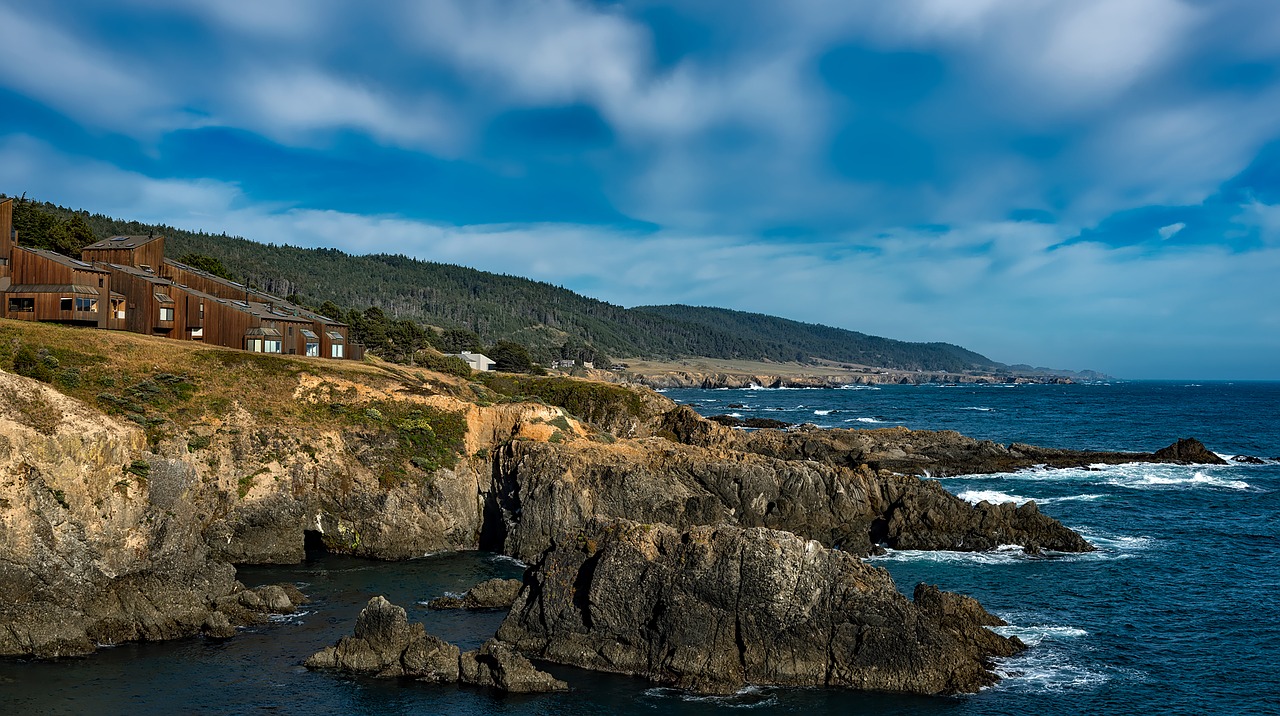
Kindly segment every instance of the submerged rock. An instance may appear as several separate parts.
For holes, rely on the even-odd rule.
[[[428,608],[437,610],[456,609],[478,610],[487,609],[501,609],[510,608],[523,584],[520,580],[495,578],[475,585],[460,598],[449,596],[433,599],[427,604]]]
[[[567,685],[536,669],[528,661],[505,645],[487,643],[478,650],[462,653],[458,647],[427,633],[421,623],[409,623],[404,609],[391,603],[381,595],[372,598],[359,615],[353,634],[342,638],[335,646],[325,648],[304,661],[306,668],[314,670],[330,670],[381,677],[411,677],[435,683],[464,683],[520,693],[567,690]]]
[[[972,600],[921,584],[913,603],[900,594],[889,574],[854,557],[785,532],[760,528],[695,527],[683,532],[667,526],[616,520],[593,523],[579,535],[565,535],[526,576],[528,584],[499,630],[497,637],[538,658],[585,668],[641,676],[657,683],[708,693],[730,693],[746,685],[821,686],[926,694],[973,692],[998,680],[990,660],[1025,650],[1021,641],[996,635],[985,626],[1003,624]]]

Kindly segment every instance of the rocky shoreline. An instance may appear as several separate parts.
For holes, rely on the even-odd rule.
[[[989,443],[945,431],[803,429],[743,431],[716,424],[650,391],[569,380],[523,387],[546,397],[505,399],[456,378],[388,369],[366,377],[298,371],[292,399],[308,411],[360,417],[343,424],[287,427],[274,415],[234,403],[224,414],[189,428],[158,430],[108,415],[39,381],[0,372],[0,656],[58,657],[90,653],[100,644],[204,635],[223,639],[267,612],[288,610],[303,597],[285,585],[246,591],[235,579],[234,564],[299,562],[309,539],[336,553],[391,560],[448,550],[485,548],[537,564],[522,583],[479,586],[446,607],[501,609],[516,601],[496,641],[468,657],[428,640],[391,617],[391,633],[372,624],[313,664],[327,669],[360,664],[361,673],[401,673],[519,690],[542,679],[525,671],[520,654],[650,678],[656,682],[718,693],[748,683],[821,685],[929,693],[966,692],[992,682],[989,660],[1021,647],[980,627],[986,613],[965,598],[920,588],[913,603],[899,597],[887,575],[857,559],[883,548],[981,551],[1015,543],[1030,551],[1088,552],[1093,546],[1032,504],[970,505],[921,476],[1140,461],[1219,462],[1196,441],[1180,441],[1152,455],[1078,452]],[[460,426],[453,459],[404,467],[405,440],[424,440],[423,411],[434,411]],[[677,604],[723,627],[701,635],[675,614]],[[780,598],[802,584],[819,590],[806,606]],[[803,643],[820,635],[841,649],[815,654]],[[776,645],[764,644],[769,632],[791,635]],[[407,416],[385,428],[392,407]],[[658,632],[636,632],[645,624],[661,625]]]
[[[1045,375],[990,375],[938,372],[909,372],[889,371],[873,373],[801,374],[737,373],[675,370],[655,373],[624,372],[618,375],[606,376],[603,371],[595,377],[625,382],[658,390],[674,389],[835,388],[850,386],[953,384],[987,385],[1006,384],[1071,384],[1075,382],[1069,377]]]

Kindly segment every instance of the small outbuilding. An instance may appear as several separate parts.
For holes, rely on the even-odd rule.
[[[483,354],[464,351],[455,355],[467,363],[473,370],[484,371],[492,371],[497,363]]]

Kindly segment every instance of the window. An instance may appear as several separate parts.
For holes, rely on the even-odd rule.
[[[111,299],[111,311],[116,319],[126,319],[125,306],[125,301],[118,299]]]
[[[159,310],[159,321],[174,321],[174,311],[173,307],[167,306],[161,306]]]
[[[288,335],[292,336],[294,333],[294,327],[289,325],[287,329]]]
[[[190,330],[190,334],[191,338],[195,340],[203,339],[203,328],[195,328]]]
[[[75,310],[80,311],[97,312],[98,308],[98,303],[97,299],[76,297],[75,302]]]
[[[263,352],[263,344],[264,342],[262,338],[250,337],[246,339],[246,350],[253,352]]]
[[[336,343],[331,346],[331,358],[344,358],[344,344]]]
[[[313,342],[307,342],[305,346],[305,356],[318,357],[320,354],[319,343]]]
[[[203,302],[200,302],[199,307],[199,316],[202,321],[203,321],[204,317],[204,310],[205,310]]]
[[[103,277],[99,277],[98,282],[98,284],[100,288],[104,287],[104,279]]]
[[[34,312],[35,298],[10,298],[8,305],[8,312]]]
[[[74,299],[69,297],[64,297],[60,299],[60,311],[72,311],[74,304]]]
[[[279,339],[267,339],[265,342],[265,352],[270,353],[282,353],[282,341]]]

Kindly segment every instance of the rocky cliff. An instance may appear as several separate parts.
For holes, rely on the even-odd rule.
[[[531,560],[601,518],[627,518],[686,531],[711,526],[784,530],[853,558],[882,544],[905,549],[990,549],[1006,543],[1067,552],[1092,547],[1033,505],[969,505],[915,475],[1014,468],[1059,458],[1029,446],[1000,446],[949,433],[898,431],[741,431],[725,428],[644,389],[564,379],[496,376],[470,381],[414,368],[253,355],[111,332],[84,331],[4,321],[0,323],[0,366],[27,373],[0,373],[0,655],[56,656],[91,651],[96,644],[226,632],[256,602],[235,579],[234,563],[300,562],[309,538],[338,553],[397,560],[443,550],[487,548]],[[1199,444],[1180,443],[1154,456],[1116,456],[1116,460],[1210,458]],[[1095,454],[1071,453],[1062,464],[1107,461]]]
[[[730,693],[746,685],[818,686],[929,694],[973,692],[996,681],[991,659],[1012,655],[1026,648],[1019,640],[1003,638],[984,627],[1003,624],[971,600],[921,584],[913,602],[903,597],[886,571],[869,565],[845,552],[830,550],[786,532],[760,528],[698,527],[683,531],[667,526],[619,520],[590,523],[581,533],[563,535],[526,576],[526,586],[498,632],[498,638],[542,659],[586,668],[642,676],[658,683],[710,693]]]

